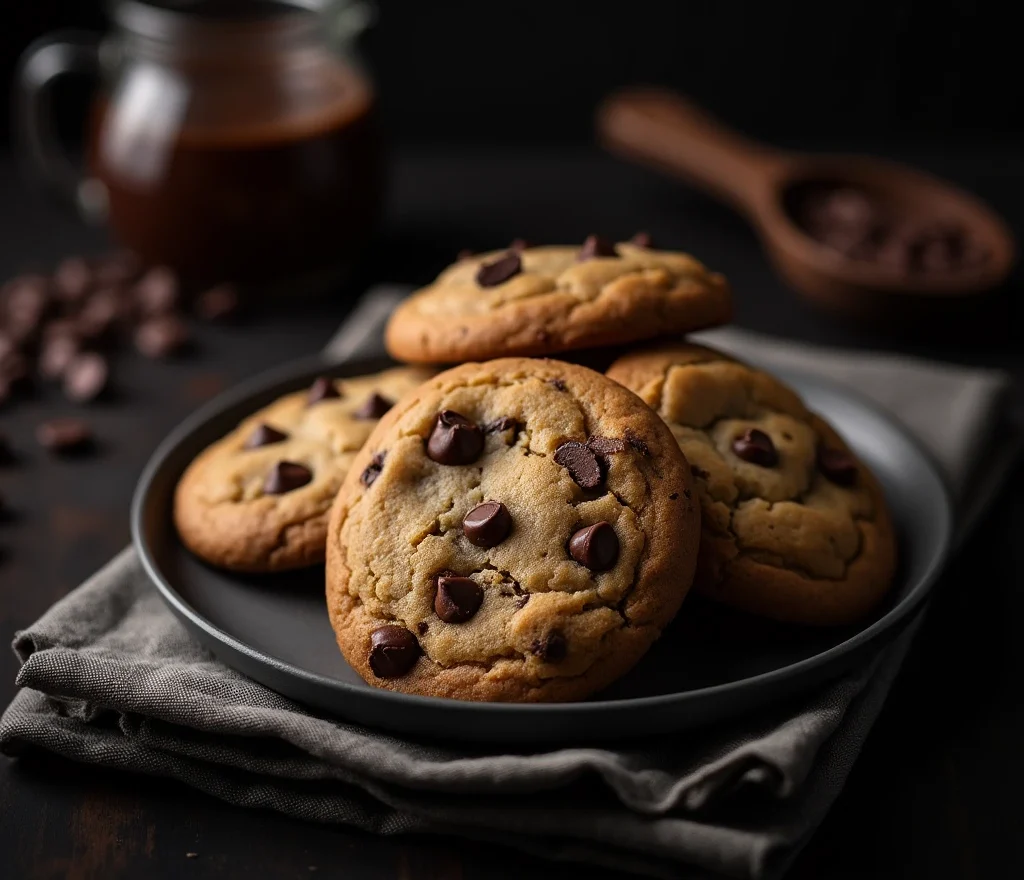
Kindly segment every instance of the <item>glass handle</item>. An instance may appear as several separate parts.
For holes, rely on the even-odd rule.
[[[19,156],[43,184],[62,201],[71,206],[87,221],[101,221],[106,215],[106,190],[101,182],[88,176],[60,145],[54,129],[50,99],[50,88],[64,74],[84,74],[97,77],[100,72],[100,38],[96,35],[77,32],[66,32],[48,36],[31,45],[21,58],[16,79],[15,128]]]

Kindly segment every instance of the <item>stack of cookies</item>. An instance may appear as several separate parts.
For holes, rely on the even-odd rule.
[[[833,625],[855,622],[876,607],[891,583],[896,558],[893,533],[879,485],[833,430],[778,379],[712,350],[681,341],[685,333],[728,322],[732,308],[726,281],[686,254],[655,250],[645,235],[614,246],[593,235],[578,247],[528,247],[519,241],[506,251],[463,258],[394,311],[387,329],[387,349],[405,365],[378,375],[337,381],[324,378],[254,415],[195,460],[179,484],[174,515],[183,541],[211,564],[256,573],[326,563],[327,609],[345,660],[372,685],[409,693],[471,700],[558,701],[582,699],[613,682],[636,664],[679,611],[690,588],[742,611],[791,623]],[[603,374],[582,363],[611,365]]]

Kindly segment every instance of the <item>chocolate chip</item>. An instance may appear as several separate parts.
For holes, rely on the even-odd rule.
[[[451,410],[444,410],[435,416],[435,422],[427,443],[427,456],[440,464],[451,465],[463,465],[475,461],[483,451],[484,435],[480,428],[473,422],[462,415]]]
[[[376,676],[380,678],[398,678],[408,673],[415,664],[421,653],[420,645],[414,635],[403,627],[396,625],[385,625],[374,630],[371,635],[371,646],[369,656],[369,665]]]
[[[512,252],[520,253],[531,246],[529,242],[522,238],[515,238],[510,244],[508,250]]]
[[[41,423],[36,429],[36,439],[39,444],[50,451],[59,454],[69,454],[86,450],[92,447],[94,440],[94,436],[89,424],[78,418],[58,418]]]
[[[147,357],[157,359],[169,357],[180,351],[187,345],[189,338],[187,327],[180,319],[172,315],[152,318],[140,325],[136,331],[134,340],[137,350]]]
[[[653,243],[652,236],[645,231],[639,231],[630,240],[631,243],[637,247],[645,249],[650,249]]]
[[[858,474],[858,468],[857,463],[853,456],[841,449],[819,446],[817,453],[817,460],[819,469],[825,477],[834,483],[841,486],[851,486],[855,481]]]
[[[505,505],[497,501],[486,501],[477,505],[466,514],[463,521],[463,531],[467,539],[476,546],[484,548],[491,548],[502,542],[508,535],[512,527],[512,518]]]
[[[106,342],[114,335],[119,323],[125,315],[125,308],[118,293],[114,289],[107,288],[94,292],[84,304],[77,318],[76,331],[82,338],[95,342]]]
[[[81,403],[88,402],[96,399],[106,390],[109,378],[109,367],[106,359],[100,354],[93,352],[85,352],[77,355],[68,363],[64,372],[63,392],[69,400]]]
[[[511,430],[518,431],[521,427],[520,422],[510,417],[504,416],[485,424],[482,428],[485,434],[500,433]]]
[[[312,472],[302,464],[288,461],[280,461],[269,472],[263,484],[263,492],[268,495],[275,495],[284,494],[299,488],[309,483],[313,478]]]
[[[364,486],[369,487],[374,483],[382,471],[384,466],[385,452],[378,452],[372,459],[370,464],[365,468],[360,477],[361,482]]]
[[[594,489],[600,485],[603,478],[600,466],[597,458],[593,451],[584,444],[574,441],[570,441],[558,446],[554,456],[554,461],[567,469],[574,480],[579,486],[585,489]]]
[[[213,323],[226,322],[235,316],[239,309],[239,297],[236,287],[231,284],[220,284],[205,291],[198,296],[195,303],[195,312],[202,320]]]
[[[42,276],[26,275],[14,279],[5,286],[6,295],[3,304],[5,314],[9,324],[16,324],[37,326],[50,308],[51,303],[47,281]]]
[[[762,467],[774,467],[778,461],[778,454],[770,436],[764,432],[755,428],[750,428],[732,441],[732,451],[740,458],[746,461]]]
[[[531,646],[531,651],[546,662],[558,662],[564,659],[567,653],[567,642],[561,631],[551,631],[544,639],[535,640]]]
[[[523,269],[519,253],[511,252],[489,263],[481,264],[476,275],[477,284],[482,287],[493,287],[504,283],[519,274]]]
[[[596,454],[605,456],[623,452],[627,449],[627,445],[624,440],[617,438],[610,438],[595,435],[589,438],[586,445]]]
[[[601,257],[616,257],[617,253],[612,243],[600,236],[596,235],[590,235],[585,240],[576,259],[580,262]]]
[[[548,379],[548,383],[557,390],[563,392],[567,390],[567,386],[564,380],[560,378]]]
[[[307,406],[311,406],[324,400],[329,399],[334,399],[342,397],[333,380],[324,376],[320,376],[315,379],[310,388],[307,399]]]
[[[86,297],[94,283],[94,275],[85,259],[73,257],[62,261],[56,269],[52,280],[55,293],[59,300],[68,305],[75,305],[81,303]]]
[[[569,541],[569,552],[573,559],[593,571],[607,571],[615,565],[619,552],[619,541],[613,528],[608,522],[600,522],[576,531]]]
[[[179,287],[177,278],[171,270],[165,267],[157,267],[148,271],[135,285],[132,292],[141,314],[149,317],[169,314],[177,307],[179,299]]]
[[[483,601],[483,592],[481,587],[469,577],[442,575],[437,578],[437,588],[434,600],[434,609],[439,618],[447,623],[464,623],[475,615]]]
[[[467,249],[462,249],[457,253],[456,258],[457,262],[462,262],[471,258],[474,254],[473,250]]]
[[[353,418],[366,420],[379,419],[391,409],[395,402],[374,391],[353,413]]]
[[[422,636],[428,631],[429,627],[426,621],[422,621],[417,624],[417,632]]]
[[[288,439],[289,435],[270,426],[264,423],[260,423],[256,428],[244,444],[244,449],[254,449],[268,445],[271,445]]]

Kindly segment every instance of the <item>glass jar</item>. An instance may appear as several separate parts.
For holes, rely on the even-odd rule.
[[[350,3],[286,2],[279,0],[210,0],[188,3],[123,1],[112,5],[113,32],[105,39],[55,38],[31,50],[22,68],[22,129],[28,156],[47,182],[71,198],[84,214],[106,219],[118,240],[150,263],[168,265],[195,280],[255,282],[331,278],[345,269],[369,239],[380,208],[383,179],[381,148],[374,120],[374,87],[353,53],[352,39],[366,19],[365,7]],[[49,132],[43,102],[48,84],[60,72],[98,70],[101,79],[90,117],[87,156],[88,177],[81,178],[59,152]]]

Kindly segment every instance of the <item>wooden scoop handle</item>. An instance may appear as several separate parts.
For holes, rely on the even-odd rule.
[[[599,137],[606,146],[619,154],[672,173],[749,213],[758,213],[767,200],[775,198],[775,188],[783,169],[783,155],[767,147],[750,141],[719,123],[690,101],[670,91],[657,89],[627,89],[615,93],[605,100],[598,110],[596,124]]]

